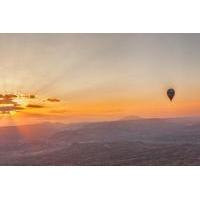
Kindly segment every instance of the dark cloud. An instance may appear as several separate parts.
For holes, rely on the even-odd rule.
[[[35,99],[36,97],[36,96],[32,94],[30,95],[24,95],[23,97],[30,99]]]
[[[0,100],[0,104],[16,104],[16,102],[15,102],[11,99],[4,99],[4,98]]]
[[[60,102],[60,99],[54,98],[48,98],[47,101],[52,102]]]
[[[5,107],[0,107],[0,112],[3,113],[10,113],[11,111],[15,111],[15,106],[3,106]]]
[[[5,106],[7,104],[0,104],[1,105],[2,105],[4,106],[0,106],[0,113],[6,114],[11,112],[12,111],[20,111],[24,109],[23,107],[13,104],[12,104]]]
[[[29,98],[31,99],[35,99],[37,97],[34,95],[30,95]]]
[[[27,107],[30,108],[44,108],[44,106],[43,105],[33,104],[28,104]]]
[[[17,98],[17,95],[13,94],[6,94],[2,97],[5,99],[12,99]]]
[[[26,108],[20,106],[15,106],[15,109],[16,111],[23,110]]]

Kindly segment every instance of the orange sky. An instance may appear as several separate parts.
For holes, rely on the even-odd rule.
[[[42,105],[35,109],[30,107],[18,112],[11,116],[0,113],[1,124],[11,123],[14,119],[14,123],[31,123],[43,121],[58,121],[67,122],[87,120],[93,120],[116,119],[131,115],[145,117],[170,117],[196,115],[200,115],[200,81],[199,77],[200,71],[199,64],[200,66],[200,34],[0,34],[0,68],[2,77],[0,81],[0,94],[12,93],[23,94],[33,94],[37,96],[37,100],[31,103]],[[167,99],[166,91],[170,87],[176,88],[176,96],[172,103]],[[49,98],[56,98],[62,100],[59,102],[42,102]]]

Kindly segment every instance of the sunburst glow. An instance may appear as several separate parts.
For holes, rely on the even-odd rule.
[[[8,93],[4,94],[0,94],[0,113],[3,114],[7,114],[14,115],[18,112],[22,112],[29,108],[33,109],[47,107],[47,103],[45,103],[49,101],[49,99],[40,99],[39,96],[34,95],[30,94],[30,95],[19,93],[20,94],[11,93]],[[60,100],[55,100],[51,102],[60,102]]]

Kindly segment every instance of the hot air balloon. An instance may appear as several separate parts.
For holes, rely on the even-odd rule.
[[[175,95],[175,90],[172,88],[171,88],[167,90],[167,95],[170,100],[171,102],[174,97]]]

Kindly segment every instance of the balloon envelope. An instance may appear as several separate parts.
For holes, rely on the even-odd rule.
[[[167,95],[170,100],[171,102],[174,97],[175,95],[175,90],[172,88],[171,88],[167,90]]]

